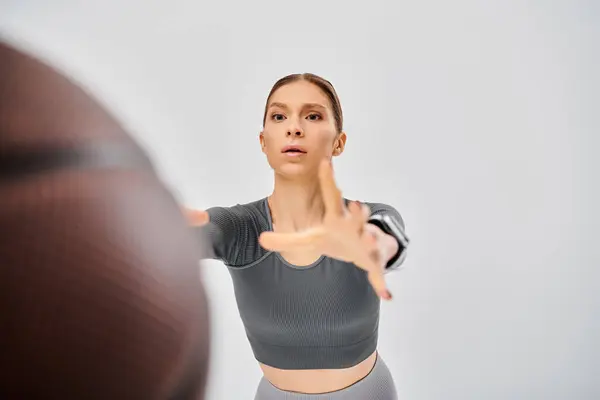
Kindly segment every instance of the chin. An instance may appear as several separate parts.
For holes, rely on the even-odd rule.
[[[285,163],[274,168],[275,173],[289,179],[300,179],[314,176],[317,172],[317,169],[315,167],[305,163]]]

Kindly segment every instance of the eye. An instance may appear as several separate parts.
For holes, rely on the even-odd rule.
[[[322,119],[321,115],[316,113],[312,113],[308,115],[307,118],[312,121],[316,121]]]
[[[282,121],[285,117],[281,114],[275,113],[271,115],[271,119],[275,121]]]

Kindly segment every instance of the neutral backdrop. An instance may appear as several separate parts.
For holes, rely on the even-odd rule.
[[[592,1],[456,1],[282,2],[271,1],[219,2],[137,0],[84,2],[73,0],[0,0],[0,33],[50,61],[92,90],[133,132],[153,156],[166,183],[186,206],[202,208],[248,202],[270,194],[273,177],[257,142],[265,98],[275,79],[292,72],[315,72],[331,80],[341,95],[349,138],[346,152],[336,161],[337,179],[347,197],[390,203],[401,211],[413,242],[404,270],[388,277],[395,300],[382,306],[380,351],[392,371],[402,399],[419,400],[455,399],[600,399],[600,271],[598,192],[600,114],[599,3]],[[217,261],[202,264],[211,297],[214,335],[209,399],[251,399],[261,374],[245,338],[227,269]]]

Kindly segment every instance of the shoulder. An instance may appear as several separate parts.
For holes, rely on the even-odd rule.
[[[259,230],[264,230],[268,225],[268,218],[266,204],[266,198],[261,199],[250,202],[228,206],[217,206],[211,207],[206,210],[210,218],[210,222],[232,229],[242,229],[255,228]]]
[[[227,266],[243,266],[255,261],[263,255],[264,251],[258,244],[258,238],[262,232],[268,230],[269,224],[264,199],[242,204],[238,204],[230,206],[215,206],[206,210],[209,216],[209,222],[203,228],[208,234],[213,247],[214,258],[222,260]]]

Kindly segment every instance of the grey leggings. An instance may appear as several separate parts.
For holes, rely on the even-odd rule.
[[[397,394],[393,379],[387,366],[378,354],[377,360],[372,370],[365,378],[346,388],[333,392],[322,394],[304,394],[293,392],[289,392],[281,390],[272,385],[268,380],[263,377],[259,384],[254,400],[398,400]]]

